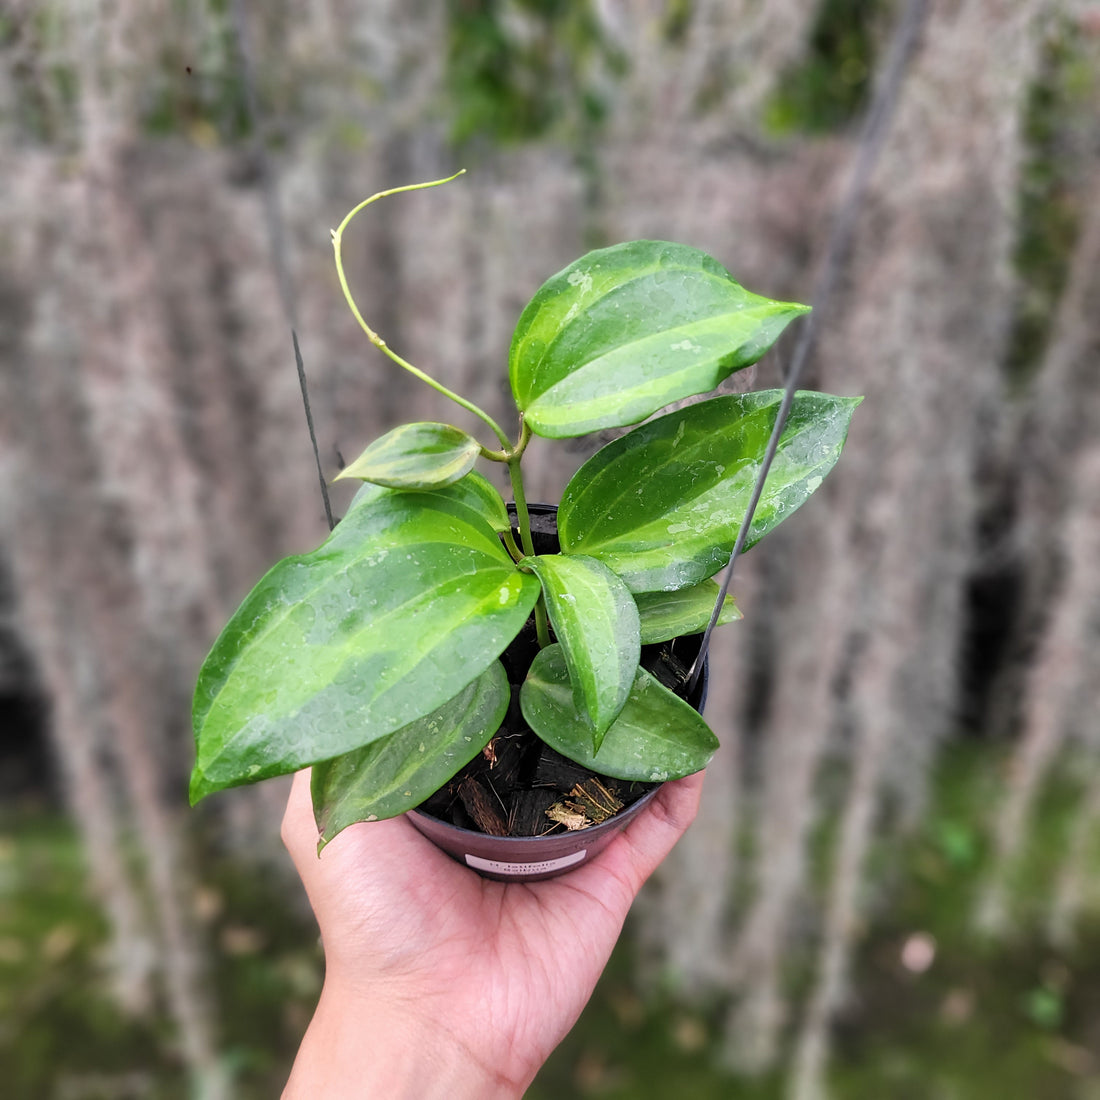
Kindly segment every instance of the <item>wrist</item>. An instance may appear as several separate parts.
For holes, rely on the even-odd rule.
[[[518,1100],[527,1082],[518,1085],[483,1063],[442,1024],[411,1006],[382,996],[377,998],[344,990],[326,980],[319,1003],[302,1043],[281,1100],[311,1100],[322,1095],[327,1100],[359,1100],[366,1097],[385,1097],[389,1100]]]

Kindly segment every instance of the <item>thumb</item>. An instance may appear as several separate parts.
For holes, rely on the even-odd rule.
[[[573,881],[585,874],[609,876],[622,885],[625,896],[623,900],[628,907],[643,884],[673,848],[695,818],[700,802],[703,784],[703,771],[691,776],[664,784],[650,805],[643,810],[604,851],[585,866],[572,873]]]

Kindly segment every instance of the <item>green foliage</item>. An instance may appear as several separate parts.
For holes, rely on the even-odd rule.
[[[669,0],[664,5],[661,14],[661,35],[664,40],[670,43],[679,43],[685,40],[694,14],[695,0]]]
[[[342,522],[317,551],[278,563],[246,598],[211,650],[198,678],[193,713],[198,753],[190,790],[193,801],[217,790],[314,765],[314,804],[325,841],[354,821],[403,813],[445,783],[488,742],[504,717],[507,694],[496,663],[534,611],[540,650],[519,692],[523,716],[537,736],[578,763],[619,779],[665,780],[703,769],[718,744],[698,713],[639,666],[642,640],[665,640],[706,625],[718,590],[705,582],[727,562],[778,416],[779,391],[713,398],[653,419],[600,449],[569,481],[558,515],[561,553],[535,554],[521,464],[532,433],[557,438],[632,424],[671,403],[711,390],[734,371],[757,360],[806,307],[764,299],[743,289],[711,256],[668,242],[637,241],[590,253],[547,281],[522,313],[512,342],[508,368],[520,429],[514,443],[488,414],[402,359],[369,328],[351,297],[341,261],[341,238],[351,217],[374,198],[358,205],[333,234],[338,274],[350,307],[367,335],[390,359],[480,418],[503,446],[494,451],[447,424],[417,423],[396,428],[371,445],[342,475],[365,481]],[[797,394],[749,534],[754,544],[806,500],[837,461],[858,399]],[[515,497],[515,533],[500,494],[471,467],[478,456],[507,465]]]
[[[1029,990],[1022,999],[1022,1007],[1029,1020],[1044,1031],[1057,1031],[1062,1023],[1065,1012],[1064,998],[1060,992],[1045,985],[1041,985]]]
[[[1066,850],[1066,826],[1081,809],[1081,784],[1057,780],[1039,802],[1028,855],[1031,871],[1011,884],[1012,934],[996,944],[978,939],[973,924],[976,895],[992,868],[991,848],[983,842],[991,808],[1003,793],[1005,746],[958,738],[946,745],[933,775],[926,821],[905,840],[883,834],[872,853],[867,926],[848,978],[852,994],[832,1034],[828,1093],[843,1100],[1088,1098],[1100,1088],[1095,1036],[1100,1028],[1100,927],[1095,912],[1079,926],[1076,946],[1055,952],[1042,936],[1043,918]],[[639,990],[640,945],[625,937],[577,1025],[547,1062],[526,1095],[541,1100],[568,1094],[614,1100],[685,1095],[713,1100],[780,1100],[790,1094],[792,1044],[785,1046],[783,1063],[767,1076],[736,1076],[718,1070],[728,1033],[729,1003],[723,1000],[689,1009],[659,989]],[[902,948],[914,932],[932,937],[936,955],[927,972],[913,973],[901,963]],[[812,875],[827,889],[831,847],[812,854],[821,871]],[[817,937],[808,938],[809,952],[791,948],[803,968],[818,946]],[[1100,873],[1100,851],[1094,847],[1087,874],[1093,882]],[[791,1015],[799,1019],[805,1005],[788,999]]]
[[[623,780],[662,781],[691,774],[704,768],[718,748],[718,740],[696,710],[663,686],[643,668],[635,667],[633,680],[624,705],[602,739],[594,746],[591,728],[574,704],[569,671],[560,645],[552,645],[539,652],[521,689],[521,706],[525,720],[540,738],[564,755],[597,772]]]
[[[607,110],[594,73],[600,66],[612,70],[622,65],[602,35],[588,0],[447,0],[447,49],[444,88],[453,141],[461,143],[477,137],[501,143],[531,140],[562,124],[583,128],[598,122]]]
[[[523,559],[523,565],[531,568],[541,582],[551,627],[560,643],[572,693],[572,708],[593,736],[594,749],[598,749],[605,733],[624,707],[633,684],[640,656],[640,626],[638,610],[627,586],[611,569],[592,557],[556,554]]]
[[[714,398],[652,420],[601,449],[572,477],[563,494],[559,516],[560,535],[565,552],[588,554],[611,566],[634,592],[667,591],[695,585],[717,572],[729,557],[742,518],[745,513],[782,398],[781,390]],[[810,497],[839,457],[853,412],[860,400],[803,392],[796,396],[750,530],[748,546],[755,544]]]
[[[78,94],[76,66],[62,48],[66,35],[64,14],[55,4],[41,3],[34,5],[7,5],[0,13],[0,63],[3,67],[7,86],[12,92],[0,106],[0,117],[11,124],[16,134],[33,142],[72,142],[74,122],[77,116]]]
[[[141,1013],[124,1012],[113,998],[105,967],[109,933],[100,908],[87,891],[87,853],[70,824],[34,809],[8,803],[0,807],[0,1062],[3,1100],[79,1097],[89,1100],[121,1100],[138,1096],[152,1100],[185,1100],[193,1094],[180,1062],[178,1034],[161,998]],[[237,1100],[278,1096],[319,990],[322,963],[314,923],[288,902],[283,876],[255,873],[225,859],[222,842],[208,846],[202,864],[203,881],[183,901],[199,918],[209,963],[210,996],[218,1005],[216,1044],[232,1079],[231,1095]]]
[[[1090,188],[1091,178],[1080,180],[1080,154],[1075,155],[1082,125],[1095,125],[1095,105],[1100,95],[1100,45],[1079,33],[1076,24],[1066,21],[1047,37],[1040,76],[1031,90],[1023,120],[1027,155],[1021,171],[1015,265],[1019,286],[1004,372],[1011,386],[1022,391],[1034,375],[1054,326],[1058,301],[1067,277],[1083,210],[1095,198]]]
[[[710,618],[719,594],[719,586],[713,580],[707,580],[698,585],[671,591],[635,593],[634,598],[639,614],[642,645],[657,643],[678,637],[698,633],[704,630]],[[716,626],[742,618],[732,596],[726,595]]]
[[[717,262],[697,249],[658,241],[637,241],[591,252],[546,282],[523,311],[514,334],[509,359],[509,375],[516,404],[534,433],[561,439],[635,423],[674,401],[710,391],[733,372],[757,361],[793,318],[808,311],[806,306],[771,301],[745,291]]]
[[[366,745],[430,713],[454,697],[492,664],[525,623],[540,590],[537,581],[516,567],[480,509],[480,497],[462,484],[432,492],[406,493],[373,486],[358,495],[349,513],[317,552],[283,559],[258,583],[226,626],[203,666],[195,693],[194,716],[199,750],[191,786],[192,801],[214,790],[293,771]]]
[[[355,478],[388,488],[419,490],[442,488],[460,479],[472,469],[481,449],[476,439],[460,429],[449,425],[430,423],[414,423],[400,426],[369,445],[364,452],[338,475],[337,479]]]
[[[498,660],[453,699],[431,713],[390,734],[342,756],[315,764],[310,775],[314,803],[322,808],[318,822],[322,846],[351,823],[393,817],[417,806],[478,754],[498,730],[508,707],[510,691],[505,669]]]
[[[178,33],[186,26],[191,33],[164,34],[158,41],[159,63],[152,67],[138,104],[142,126],[151,135],[164,137],[184,133],[203,144],[218,142],[227,145],[244,141],[252,135],[252,120],[243,68],[238,57],[230,0],[205,0],[203,18],[198,20],[189,19],[186,9],[177,4],[171,16],[177,23]]]
[[[875,25],[884,7],[883,0],[821,0],[805,53],[798,63],[782,76],[765,111],[765,123],[776,133],[826,133],[843,127],[862,109],[869,93],[875,58]]]

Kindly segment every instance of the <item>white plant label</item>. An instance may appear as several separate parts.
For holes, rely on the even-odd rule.
[[[517,875],[537,874],[560,870],[582,862],[588,852],[585,848],[566,856],[551,860],[535,862],[511,862],[485,859],[468,853],[464,856],[469,867],[478,870],[507,875]]]

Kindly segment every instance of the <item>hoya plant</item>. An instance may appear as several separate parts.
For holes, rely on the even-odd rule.
[[[373,442],[338,476],[363,482],[341,521],[316,551],[280,561],[255,585],[215,642],[198,677],[192,714],[198,755],[189,789],[192,803],[215,791],[312,766],[313,800],[323,841],[355,821],[392,817],[417,806],[487,748],[507,713],[513,688],[500,658],[533,616],[538,649],[517,691],[523,720],[538,738],[579,765],[621,780],[661,781],[704,769],[718,743],[699,713],[640,665],[641,647],[703,630],[720,590],[711,578],[726,565],[783,397],[779,390],[715,396],[681,407],[684,399],[710,393],[731,374],[757,361],[806,306],[763,298],[743,288],[715,259],[687,245],[641,239],[590,252],[547,280],[523,310],[511,341],[507,370],[518,428],[513,438],[492,416],[400,357],[367,324],[353,300],[342,262],[342,236],[356,214],[381,196],[445,181],[381,192],[355,207],[333,234],[337,273],[349,306],[371,342],[393,361],[481,420],[488,442],[446,423],[404,423]],[[800,391],[794,400],[745,545],[759,541],[812,495],[840,455],[857,399]],[[633,426],[586,460],[566,486],[557,510],[558,553],[536,553],[524,484],[524,461],[532,435],[561,440]],[[513,514],[489,479],[474,468],[479,462],[504,466],[511,486]],[[721,621],[739,616],[727,597]]]

